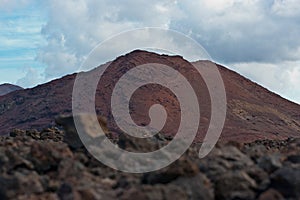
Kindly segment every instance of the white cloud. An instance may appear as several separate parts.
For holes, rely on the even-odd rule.
[[[84,66],[81,66],[80,71],[87,71],[99,65],[99,63],[105,63],[113,60],[117,57],[128,53],[134,50],[139,49],[158,52],[163,54],[180,55],[187,59],[191,61],[205,60],[209,60],[210,58],[206,51],[196,42],[190,38],[178,32],[165,29],[155,28],[151,28],[135,29],[116,35],[110,39],[105,41],[95,48],[89,56],[88,60],[84,62]]]
[[[25,88],[29,88],[34,86],[42,82],[44,79],[42,75],[42,73],[39,69],[35,69],[35,68],[30,67],[24,70],[25,74],[24,77],[20,78],[16,83],[16,84],[21,86]]]
[[[300,11],[299,13],[300,7],[300,5],[299,0],[275,0],[275,1],[272,7],[272,11],[277,14],[281,16],[288,17],[300,16]]]
[[[48,40],[48,45],[41,50],[39,54],[38,59],[46,63],[48,67],[45,74],[50,77],[61,75],[76,70],[80,65],[86,55],[100,42],[115,34],[138,27],[151,26],[168,27],[168,25],[175,14],[176,9],[179,16],[180,12],[173,1],[136,1],[130,0],[125,2],[113,1],[98,1],[88,0],[72,1],[48,0],[46,4],[49,14],[49,20],[46,26],[43,28],[42,33]]]
[[[186,1],[180,1],[180,6],[185,13],[185,17],[179,20],[172,22],[170,27],[186,33],[191,33],[200,43],[204,45],[213,58],[221,62],[271,62],[275,63],[284,60],[295,60],[299,59],[299,55],[293,55],[289,52],[295,52],[300,46],[300,39],[298,39],[300,34],[300,26],[299,22],[300,18],[287,18],[276,15],[272,10],[273,0],[264,1],[252,0],[233,0],[226,4],[217,4],[217,10],[215,6],[207,7],[205,3],[207,0],[199,1],[195,1],[190,0]]]
[[[249,78],[252,80],[261,84],[265,87],[281,95],[286,98],[291,99],[297,102],[300,102],[300,87],[299,89],[300,81],[300,60],[298,61],[290,61],[282,62],[277,64],[267,63],[258,63],[254,62],[250,63],[234,63],[230,64],[230,68],[231,68]]]

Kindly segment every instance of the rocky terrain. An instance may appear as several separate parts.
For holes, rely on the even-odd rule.
[[[18,90],[22,90],[23,88],[19,86],[10,84],[1,84],[0,87],[0,96],[2,96],[14,91]]]
[[[150,199],[156,200],[173,199],[259,199],[263,200],[272,199],[300,199],[300,140],[291,138],[282,141],[268,140],[260,140],[249,143],[242,143],[230,142],[218,144],[210,154],[202,160],[198,158],[197,153],[201,144],[193,144],[181,158],[169,166],[158,171],[144,174],[132,174],[120,172],[105,166],[96,160],[80,145],[76,145],[76,140],[69,134],[76,134],[70,130],[66,132],[54,127],[45,129],[41,131],[31,130],[14,130],[7,136],[0,136],[0,199],[53,200],[59,199],[63,200],[80,199],[90,200],[105,199],[141,199],[145,200]],[[133,142],[125,137],[116,137],[114,142],[126,150],[149,150],[146,144]],[[160,135],[156,142],[161,145],[170,139]]]
[[[226,141],[234,140],[243,142],[247,141],[250,142],[259,139],[273,139],[277,140],[300,136],[300,106],[281,97],[256,84],[236,73],[222,66],[218,65],[219,70],[223,78],[226,91],[227,101],[227,116],[224,128],[221,136],[221,140]],[[36,129],[38,130],[55,125],[54,119],[57,115],[64,114],[71,114],[72,110],[72,94],[74,82],[76,74],[72,74],[31,89],[20,90],[0,97],[0,135],[8,134],[13,128],[26,129]],[[157,63],[167,65],[179,71],[189,80],[199,99],[201,118],[199,121],[200,127],[196,138],[197,142],[202,140],[207,130],[211,115],[210,98],[207,88],[202,78],[188,62],[179,56],[173,56],[161,55],[149,52],[136,50],[128,54],[119,57],[112,61],[105,75],[99,83],[95,98],[97,102],[95,106],[97,113],[108,118],[108,125],[111,130],[116,130],[120,132],[113,119],[110,109],[110,100],[112,91],[116,83],[123,74],[135,67],[147,63]],[[150,85],[139,89],[134,93],[131,104],[132,111],[131,115],[137,124],[145,124],[149,123],[148,111],[150,106],[156,103],[163,105],[169,114],[167,122],[162,132],[168,135],[174,135],[177,131],[180,118],[180,108],[176,97],[168,90],[159,86]],[[201,68],[210,67],[213,63],[206,61],[200,61],[195,63]],[[100,66],[86,73],[89,74],[94,74],[104,66]]]

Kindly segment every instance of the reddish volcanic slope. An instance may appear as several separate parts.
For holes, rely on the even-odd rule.
[[[0,96],[2,96],[14,91],[23,89],[22,87],[10,84],[6,84],[8,83],[4,84],[1,84],[0,87]]]
[[[224,128],[221,137],[222,141],[234,140],[243,142],[266,138],[273,139],[283,139],[289,137],[300,137],[300,105],[294,103],[282,98],[236,73],[220,65],[218,67],[224,81],[227,98],[227,116]],[[0,97],[0,134],[8,134],[13,128],[31,129],[33,128],[40,129],[54,125],[54,119],[57,115],[64,114],[71,114],[72,102],[72,91],[76,74],[72,74],[31,89],[22,90]],[[201,140],[205,135],[211,116],[210,112],[211,108],[209,94],[206,85],[202,78],[191,65],[180,56],[174,56],[160,55],[153,53],[138,50],[117,58],[111,64],[99,83],[96,95],[96,107],[97,113],[108,118],[109,128],[116,132],[120,131],[117,127],[112,117],[110,109],[110,96],[115,85],[121,76],[127,71],[139,65],[147,63],[158,63],[167,65],[177,70],[186,77],[196,92],[199,102],[201,113],[200,126],[198,130],[197,141]],[[175,135],[180,121],[180,107],[176,97],[169,89],[159,85],[152,84],[140,88],[134,92],[130,102],[130,109],[132,118],[137,124],[144,125],[149,123],[148,111],[151,105],[158,103],[164,106],[168,114],[167,120],[162,132],[168,135]],[[202,66],[210,66],[212,63],[208,61],[200,61],[195,64]],[[93,75],[101,66],[87,73]]]

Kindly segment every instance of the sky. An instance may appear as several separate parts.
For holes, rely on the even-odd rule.
[[[300,103],[300,4],[298,0],[180,0],[128,0],[124,1],[110,0],[46,0],[42,1],[36,0],[0,0],[0,84],[8,82],[22,86],[26,88],[34,86],[76,71],[92,49],[99,43],[116,34],[136,28],[151,27],[158,27],[175,30],[187,35],[195,40],[204,47],[214,61],[222,64],[236,71],[276,93],[295,102]]]

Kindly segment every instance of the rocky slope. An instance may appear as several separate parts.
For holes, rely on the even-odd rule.
[[[40,131],[29,131],[15,130],[8,136],[0,136],[0,199],[48,200],[83,199],[87,200],[110,199],[134,199],[138,200],[189,199],[205,200],[216,199],[259,199],[263,200],[270,199],[286,199],[295,200],[300,198],[300,139],[289,139],[282,141],[261,140],[249,143],[236,143],[218,144],[214,150],[204,159],[199,159],[197,155],[199,144],[192,145],[184,155],[174,163],[167,167],[158,171],[144,174],[130,174],[117,171],[105,166],[93,158],[84,148],[77,146],[76,148],[72,145],[74,141],[65,135],[75,133],[62,131],[56,128],[50,128]],[[121,144],[127,150],[150,150],[147,145],[134,143],[126,138],[115,138],[116,144]],[[164,145],[165,141],[162,134],[157,143]]]
[[[285,139],[289,137],[300,137],[300,106],[281,97],[256,84],[236,73],[222,66],[218,65],[219,70],[223,78],[226,90],[227,100],[227,116],[224,128],[220,139],[224,141],[234,140],[243,142],[248,141],[253,141],[259,139]],[[72,74],[31,89],[22,90],[0,97],[0,135],[8,134],[13,128],[30,129],[36,129],[40,130],[43,128],[53,126],[55,116],[62,114],[71,114],[72,94],[73,86],[76,74]],[[108,125],[111,130],[120,131],[113,120],[110,108],[110,98],[112,90],[119,79],[126,71],[144,63],[158,63],[167,65],[179,71],[188,79],[196,92],[198,96],[201,113],[200,126],[196,140],[201,142],[207,130],[211,115],[210,99],[206,85],[200,75],[193,69],[189,63],[179,56],[174,56],[160,55],[153,53],[142,51],[134,51],[124,56],[121,56],[112,62],[104,78],[102,78],[96,93],[96,106],[97,113],[109,119]],[[139,89],[135,92],[131,103],[132,113],[132,117],[136,123],[141,125],[149,123],[148,111],[150,106],[157,102],[164,105],[169,115],[165,126],[162,132],[167,135],[174,135],[178,127],[180,116],[180,108],[176,97],[168,90],[159,86],[150,85]],[[208,60],[195,63],[201,67],[212,65]],[[92,74],[101,69],[101,66],[87,73]]]
[[[18,90],[22,90],[23,89],[22,87],[10,84],[1,84],[0,87],[0,96],[2,96],[14,91]]]

